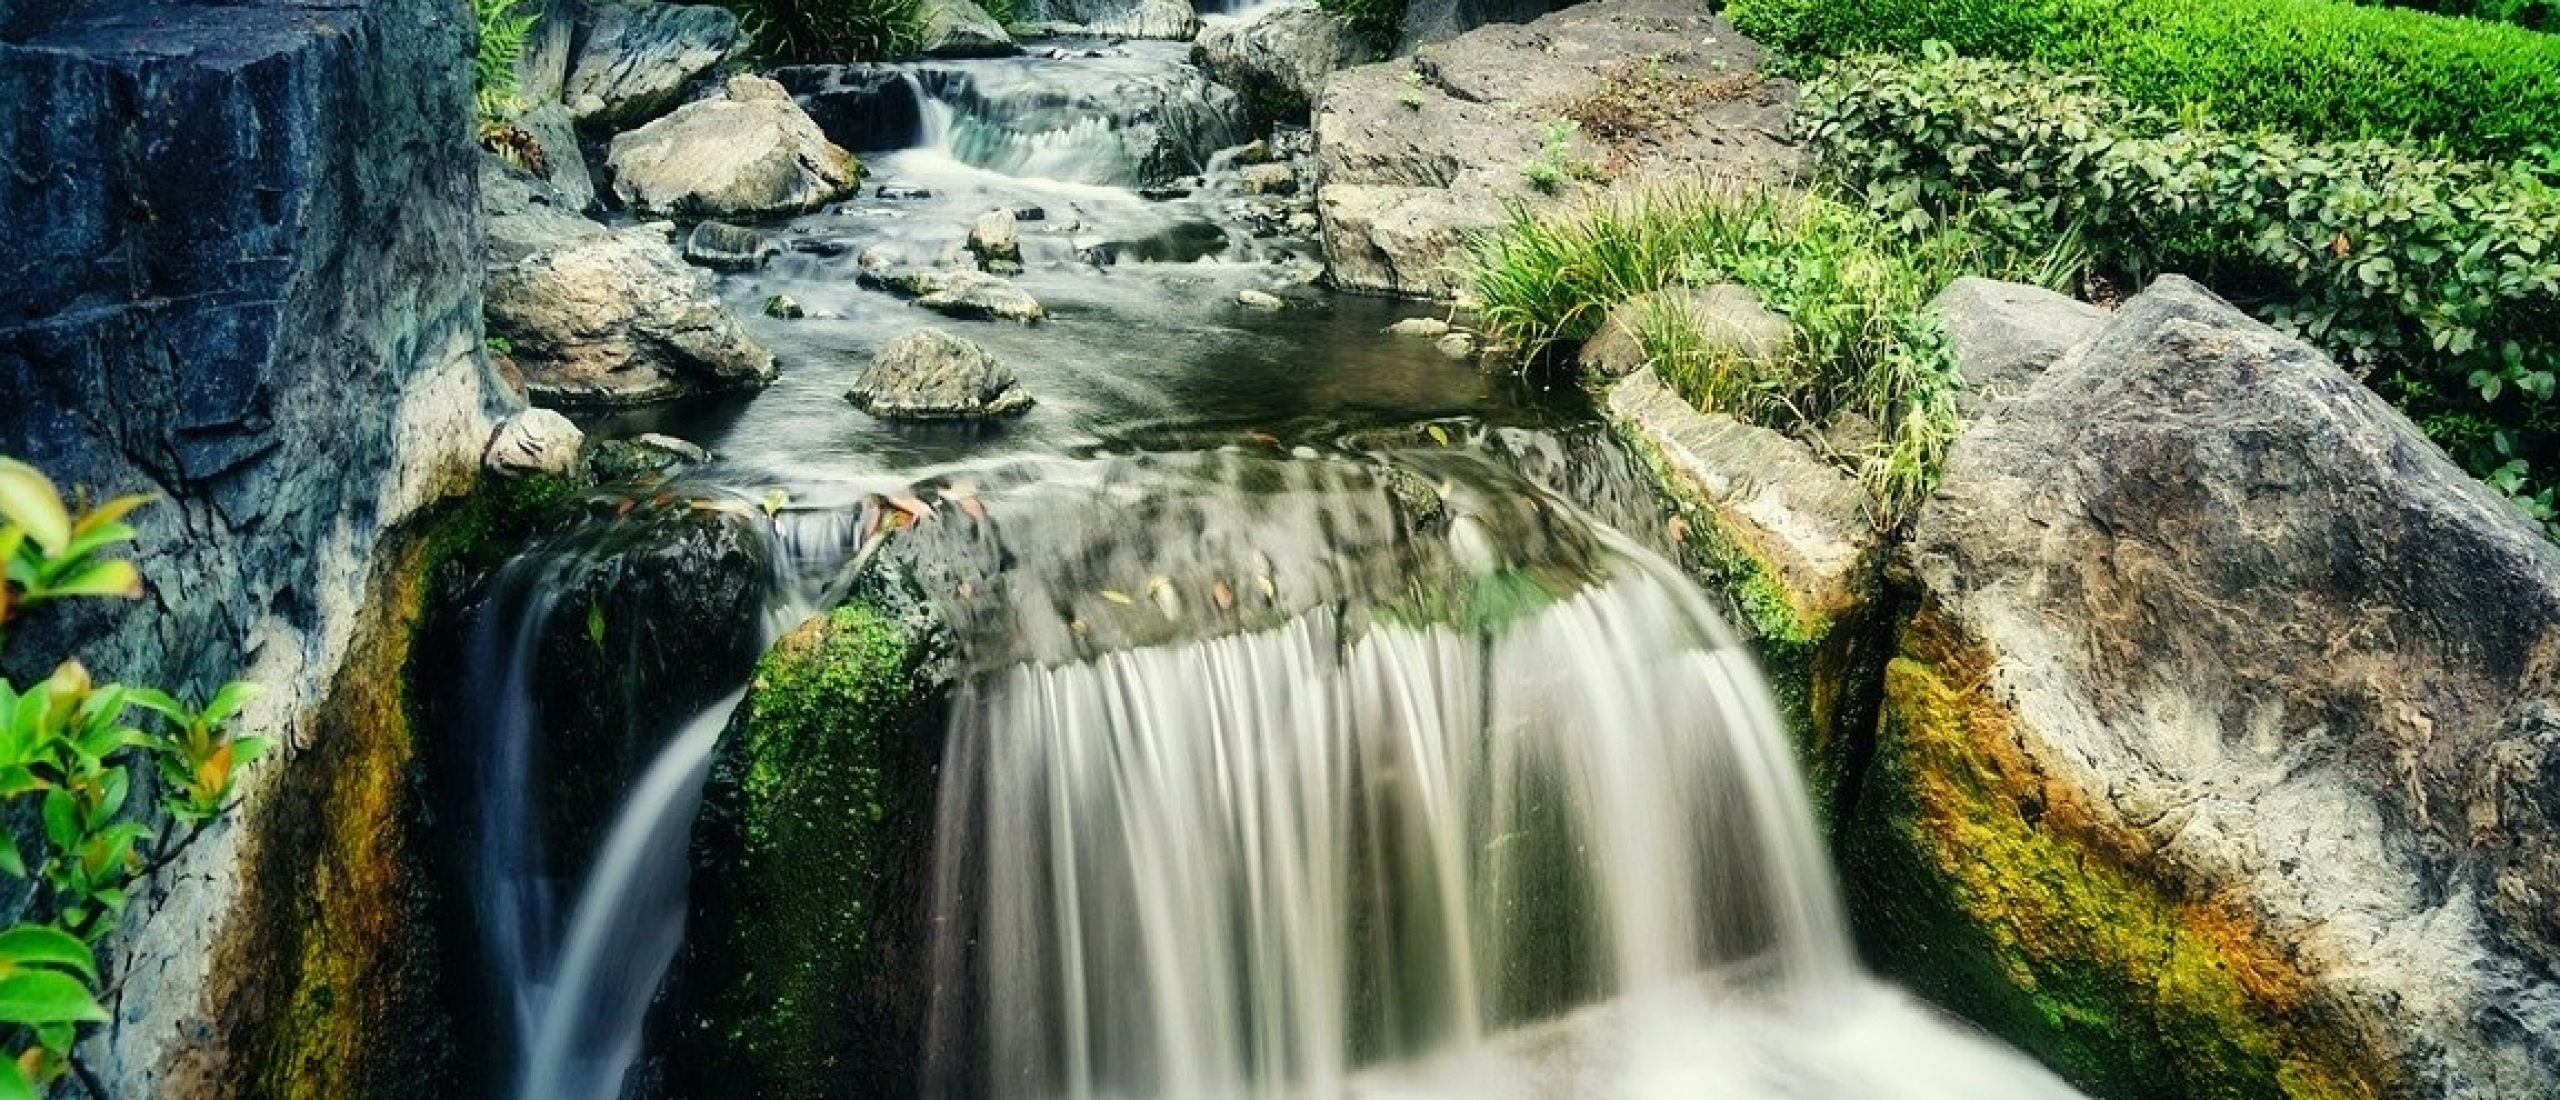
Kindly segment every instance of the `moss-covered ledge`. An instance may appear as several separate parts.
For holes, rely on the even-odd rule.
[[[910,1095],[916,1078],[926,986],[923,976],[936,776],[952,671],[949,635],[898,569],[874,566],[849,600],[791,632],[766,655],[716,753],[694,839],[693,920],[668,1027],[667,1095],[672,1098],[758,1097],[767,1100]]]
[[[1609,390],[1604,407],[1613,427],[1645,461],[1682,516],[1684,564],[1729,600],[1754,642],[1800,758],[1819,820],[1834,834],[1873,727],[1877,672],[1888,639],[1882,570],[1884,539],[1868,519],[1867,496],[1852,479],[1783,434],[1696,410],[1646,368],[1631,374]]]

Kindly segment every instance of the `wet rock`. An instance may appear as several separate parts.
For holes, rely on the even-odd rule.
[[[977,259],[978,266],[984,268],[996,263],[1020,264],[1023,258],[1017,221],[1010,209],[998,209],[982,214],[974,221],[967,237],[965,246]]]
[[[864,1095],[881,1081],[917,1081],[928,985],[926,919],[932,888],[930,871],[936,777],[954,671],[950,635],[910,581],[875,563],[845,604],[788,634],[757,665],[750,692],[715,752],[693,845],[694,907],[672,1015],[702,1024],[672,1029],[668,1096],[805,1098]]]
[[[922,0],[920,17],[923,27],[919,52],[926,57],[963,58],[1010,56],[1021,51],[1002,25],[971,0]]]
[[[1959,396],[1959,409],[1968,417],[1979,415],[1996,399],[2023,391],[2039,374],[2104,325],[2109,313],[2103,309],[2042,288],[1967,276],[1955,281],[1932,301],[1929,308],[1941,318],[1958,362],[1965,389]]]
[[[1009,371],[975,343],[929,327],[898,337],[875,356],[846,398],[872,415],[886,419],[975,419],[1014,415],[1026,411],[1034,401]]]
[[[656,484],[676,473],[708,462],[712,456],[698,445],[675,437],[654,433],[646,433],[627,439],[589,438],[580,456],[579,468],[587,483],[604,487],[619,484]]]
[[[1239,184],[1244,193],[1250,195],[1294,195],[1298,189],[1297,173],[1290,166],[1283,164],[1260,164],[1247,167],[1239,173]]]
[[[1523,124],[1523,118],[1554,118],[1558,108],[1601,90],[1613,67],[1651,57],[1660,79],[1744,83],[1703,103],[1655,136],[1625,163],[1585,134],[1570,139],[1564,156],[1589,171],[1690,182],[1702,176],[1751,186],[1791,179],[1802,155],[1782,141],[1793,97],[1792,85],[1756,77],[1763,53],[1702,7],[1677,0],[1598,0],[1546,16],[1531,24],[1486,26],[1405,59],[1341,70],[1327,79],[1316,104],[1315,153],[1324,250],[1336,284],[1352,290],[1441,297],[1456,291],[1472,237],[1506,223],[1506,202],[1540,210],[1560,200],[1532,187],[1521,165],[1551,157],[1541,126]]]
[[[1451,326],[1447,321],[1435,318],[1406,318],[1389,325],[1386,331],[1396,336],[1437,340],[1451,332]]]
[[[1197,34],[1202,24],[1191,5],[1180,0],[1048,0],[1044,7],[1050,18],[1080,25],[1080,33],[1093,36],[1188,41]]]
[[[1146,186],[1202,172],[1213,154],[1246,139],[1245,113],[1235,92],[1210,82],[1204,72],[1159,50],[1104,66],[1055,66],[1026,60],[797,67],[776,71],[832,140],[853,149],[897,149],[915,144],[924,133],[916,86],[926,86],[969,124],[983,166],[996,171],[1122,186]],[[1108,130],[1079,138],[1071,151],[1046,134],[1068,126]]]
[[[656,117],[677,104],[686,85],[743,47],[737,16],[723,8],[709,5],[614,2],[593,4],[581,26],[577,49],[562,86],[560,96],[579,125],[601,130],[626,126]]]
[[[1011,321],[1028,324],[1046,318],[1046,311],[1032,295],[1005,279],[968,269],[873,273],[867,269],[860,278],[863,285],[912,298],[916,306],[959,319]]]
[[[1853,756],[1872,715],[1872,696],[1855,685],[1870,683],[1881,656],[1884,541],[1868,517],[1868,496],[1854,480],[1798,442],[1777,432],[1697,410],[1646,368],[1617,382],[1607,395],[1604,412],[1642,456],[1678,507],[1674,541],[1693,569],[1726,594],[1779,694],[1780,713],[1799,752],[1818,817],[1827,829],[1835,829]]]
[[[1239,290],[1236,296],[1237,303],[1246,308],[1255,310],[1276,312],[1286,308],[1286,302],[1275,295],[1265,291],[1254,289]]]
[[[1435,348],[1444,356],[1453,359],[1465,359],[1475,354],[1477,346],[1471,334],[1460,332],[1452,332],[1440,337],[1435,343]]]
[[[2185,279],[2164,276],[2034,381],[1964,429],[1907,552],[1920,601],[1888,672],[1875,762],[1857,808],[1847,873],[1889,971],[2071,1075],[2093,1094],[2173,1098],[2261,1095],[2538,1096],[2560,1092],[2560,807],[2547,778],[2560,766],[2560,554],[2514,506],[2458,469],[2399,413],[2312,348],[2265,327]]]
[[[521,477],[529,474],[568,475],[577,468],[580,450],[584,441],[584,433],[565,417],[552,410],[536,408],[517,413],[502,423],[489,443],[482,462],[488,471],[507,477]]]
[[[686,237],[684,252],[686,259],[696,264],[724,271],[749,271],[762,265],[780,250],[773,242],[757,231],[716,221],[698,223]]]
[[[932,198],[935,193],[926,188],[910,186],[882,185],[875,193],[876,197],[885,201],[920,201]]]
[[[489,210],[485,312],[491,334],[507,339],[532,397],[547,405],[572,406],[637,404],[703,392],[763,385],[776,372],[771,354],[748,338],[726,306],[709,292],[709,274],[686,265],[662,235],[644,228],[611,230],[564,210],[554,191],[494,168],[483,173],[483,196]]]
[[[1194,48],[1194,58],[1222,84],[1237,89],[1267,119],[1304,123],[1325,78],[1337,70],[1379,59],[1378,47],[1349,29],[1341,19],[1308,0],[1289,0],[1266,7],[1250,20],[1217,22],[1203,29]]]
[[[813,211],[854,191],[863,169],[850,153],[828,141],[815,122],[792,101],[781,85],[762,77],[743,75],[728,80],[723,98],[693,102],[659,120],[614,138],[607,159],[617,197],[640,213],[684,217],[769,216]]]
[[[1587,377],[1604,382],[1623,376],[1647,364],[1639,333],[1648,316],[1656,323],[1681,325],[1696,334],[1698,351],[1709,356],[1727,354],[1748,361],[1767,361],[1784,353],[1793,341],[1794,328],[1787,319],[1769,310],[1752,290],[1733,284],[1717,284],[1704,288],[1675,288],[1638,295],[1611,309],[1600,330],[1579,352],[1578,363]]]
[[[804,319],[807,315],[805,309],[794,299],[786,295],[777,294],[768,297],[763,304],[762,311],[766,316],[778,319],[791,320]]]

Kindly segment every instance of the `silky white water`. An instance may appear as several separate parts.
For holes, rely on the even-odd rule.
[[[965,686],[955,713],[941,794],[927,1095],[998,1098],[1534,1097],[1935,1098],[1978,1100],[2074,1095],[2022,1057],[1975,1039],[1860,974],[1792,756],[1755,668],[1688,579],[1644,552],[1615,540],[1606,578],[1484,633],[1379,618],[1355,629],[1323,609],[1271,630],[1121,652],[1055,668],[1025,663]]]

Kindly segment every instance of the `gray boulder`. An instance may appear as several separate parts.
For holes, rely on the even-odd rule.
[[[684,245],[684,258],[695,264],[723,271],[751,270],[762,265],[780,250],[772,241],[759,231],[716,221],[706,221],[696,225],[686,237]]]
[[[539,0],[538,4],[518,4],[519,11],[533,11],[538,5],[539,15],[524,50],[519,56],[515,71],[518,98],[528,106],[561,103],[584,5],[581,0]]]
[[[1036,298],[1006,279],[965,268],[907,271],[867,271],[856,277],[862,285],[913,299],[912,305],[958,319],[1011,321],[1028,324],[1046,318],[1046,310]]]
[[[2514,506],[2458,469],[2402,416],[2312,348],[2263,326],[2185,279],[2165,276],[2024,389],[1964,430],[1907,552],[1920,601],[1887,674],[1879,741],[1845,850],[1879,956],[1924,992],[2064,1068],[2094,1094],[2169,1098],[2291,1095],[2560,1096],[2560,637],[2560,554]]]
[[[871,415],[887,419],[973,419],[1014,415],[1026,411],[1034,402],[1012,374],[983,349],[963,338],[930,328],[913,331],[892,341],[875,356],[846,397]]]
[[[572,209],[581,212],[592,210],[596,204],[597,186],[582,149],[574,123],[565,107],[554,101],[541,103],[518,116],[515,124],[530,136],[541,151],[543,178],[564,196]]]
[[[723,98],[695,102],[613,140],[607,160],[616,196],[641,213],[697,217],[766,216],[806,212],[849,194],[858,186],[863,169],[851,154],[831,142],[779,84],[761,77],[743,74],[728,81]]]
[[[1979,415],[1996,399],[2023,391],[2034,379],[2107,321],[2107,310],[2042,288],[1969,276],[1953,281],[1928,307],[1941,318],[1958,361],[1964,387],[1959,397],[1959,408],[1967,418]]]
[[[1335,71],[1380,58],[1378,47],[1349,30],[1340,17],[1324,11],[1311,0],[1289,0],[1266,8],[1249,19],[1217,21],[1203,28],[1194,46],[1194,58],[1220,83],[1242,92],[1272,115],[1303,124],[1325,78]]]
[[[483,465],[490,472],[507,477],[520,477],[532,474],[567,476],[577,469],[585,434],[565,417],[553,410],[537,408],[521,411],[500,424],[484,454]]]
[[[1753,291],[1734,284],[1717,284],[1704,288],[1675,288],[1637,296],[1611,309],[1599,333],[1583,346],[1577,360],[1587,377],[1605,382],[1625,375],[1647,364],[1639,333],[1649,313],[1664,322],[1682,324],[1698,335],[1702,351],[1729,353],[1745,360],[1766,360],[1782,354],[1793,340],[1794,328],[1786,318],[1770,311]]]
[[[732,312],[709,292],[710,274],[685,265],[663,234],[645,227],[614,230],[573,214],[553,189],[504,169],[483,165],[483,200],[489,213],[485,310],[491,333],[508,341],[531,396],[543,404],[565,406],[626,405],[767,383],[776,372],[772,355],[746,335]]]
[[[1072,24],[1088,35],[1179,41],[1191,40],[1200,29],[1200,21],[1193,7],[1182,0],[1047,0],[1034,12],[1024,13],[1039,20]]]
[[[928,57],[961,58],[1005,56],[1018,53],[1019,49],[1003,26],[970,0],[922,0],[923,36],[919,52]]]
[[[559,96],[580,125],[598,129],[618,128],[652,118],[677,104],[686,85],[738,52],[744,45],[737,17],[723,7],[642,2],[595,4],[585,22]]]
[[[1022,257],[1018,220],[1010,209],[996,209],[980,215],[973,223],[965,242],[966,250],[974,255],[980,267],[985,268],[999,264],[1020,265]]]
[[[1642,144],[1643,154],[1625,160],[1585,135],[1570,136],[1562,153],[1575,167],[1666,179],[1694,187],[1701,178],[1752,187],[1792,178],[1801,155],[1782,141],[1793,97],[1792,85],[1756,77],[1764,52],[1734,32],[1724,20],[1685,0],[1598,0],[1546,16],[1533,24],[1486,26],[1403,59],[1341,70],[1326,79],[1315,108],[1316,174],[1325,255],[1335,283],[1351,290],[1443,297],[1456,291],[1472,237],[1505,224],[1507,202],[1539,210],[1559,201],[1531,184],[1523,165],[1553,159],[1541,121],[1599,90],[1627,63],[1652,57],[1657,78],[1673,82],[1752,81],[1747,93],[1712,96]]]

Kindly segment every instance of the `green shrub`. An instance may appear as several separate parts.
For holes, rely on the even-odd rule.
[[[1516,209],[1508,226],[1481,243],[1471,280],[1487,335],[1528,358],[1589,339],[1617,304],[1665,287],[1735,283],[1749,288],[1795,327],[1794,346],[1775,362],[1744,362],[1702,343],[1675,310],[1643,310],[1635,329],[1645,352],[1665,381],[1699,407],[1779,430],[1810,434],[1852,412],[1877,426],[1881,439],[1856,453],[1833,456],[1868,486],[1881,524],[1895,523],[1930,492],[1954,430],[1957,378],[1938,320],[1924,306],[1959,274],[1987,274],[2067,285],[2078,275],[2068,264],[2007,253],[1960,226],[1945,227],[1914,242],[1861,208],[1818,196],[1730,194],[1694,187],[1639,192],[1541,216]]]
[[[763,57],[776,62],[826,63],[885,60],[913,55],[921,46],[924,23],[920,0],[727,0]]]
[[[1400,37],[1405,0],[1317,0],[1320,8],[1341,18],[1348,29],[1381,49],[1391,49]]]
[[[2546,32],[2560,31],[2560,0],[2356,0],[2361,3],[2376,3],[2384,6],[2414,9],[2449,16],[2457,16],[2514,24]]]
[[[2106,77],[2120,95],[2171,112],[2202,106],[2237,128],[2271,127],[2316,139],[2379,137],[2436,142],[2468,159],[2504,159],[2560,136],[2560,38],[2510,26],[2321,0],[1734,0],[1729,13],[1740,30],[1777,49],[1802,56],[1835,57],[1865,52],[1916,53],[1927,40],[1944,41],[1966,56],[2038,61]]]
[[[2433,157],[2383,141],[2313,143],[2278,134],[2241,135],[2128,103],[2094,78],[1944,55],[1925,61],[1868,59],[1838,65],[1805,87],[1796,124],[1801,138],[1836,179],[1864,193],[1879,215],[1904,232],[1926,232],[1950,209],[2014,246],[2052,237],[2064,226],[2087,241],[2102,267],[2138,281],[2169,267],[2186,270],[2275,326],[2321,347],[2405,409],[2458,459],[2547,519],[2553,496],[2534,482],[2560,466],[2560,192],[2521,165],[2497,166]]]

